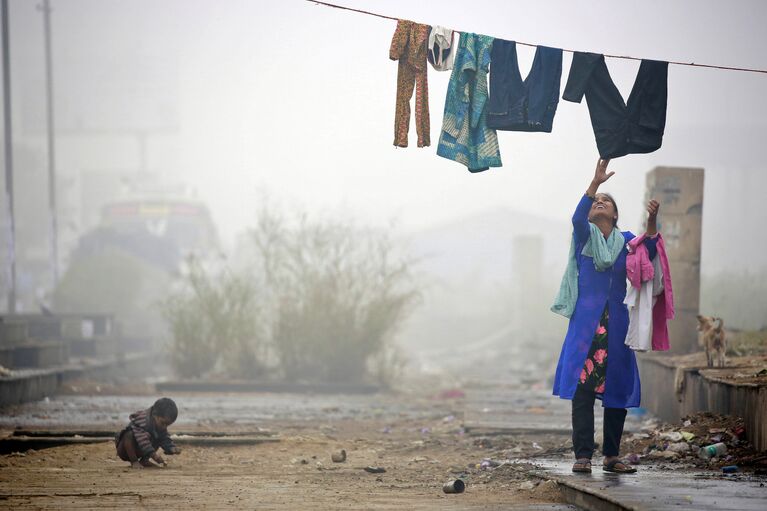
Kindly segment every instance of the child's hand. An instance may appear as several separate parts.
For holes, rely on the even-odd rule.
[[[175,446],[170,449],[170,450],[164,452],[169,455],[174,455],[179,454],[181,453],[181,449]]]
[[[152,458],[156,463],[160,465],[164,465],[166,464],[164,458],[163,460],[162,456],[156,453],[152,456]]]
[[[134,461],[136,462],[131,462],[131,468],[134,469],[143,469],[143,466],[140,461]]]

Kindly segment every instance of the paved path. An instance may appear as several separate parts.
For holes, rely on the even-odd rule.
[[[572,474],[570,460],[536,460],[536,464],[545,469],[545,473],[554,476],[560,483],[587,495],[594,495],[606,501],[602,507],[593,507],[601,509],[664,510],[689,509],[699,511],[723,511],[728,510],[751,511],[764,511],[767,507],[767,478],[741,475],[726,477],[708,471],[662,470],[653,466],[640,466],[637,474],[621,475],[606,473],[597,468],[590,474]],[[610,507],[609,503],[620,504]]]
[[[595,470],[589,475],[571,473],[572,457],[567,455],[559,458],[531,461],[546,470],[544,475],[554,478],[567,487],[569,502],[585,509],[677,510],[686,509],[699,511],[750,510],[767,511],[767,477],[755,477],[742,474],[728,476],[712,471],[678,470],[671,464],[641,465],[636,475],[620,475],[602,472],[600,468],[601,458],[595,458]],[[502,387],[468,390],[465,404],[466,422],[470,427],[490,431],[494,428],[512,433],[537,431],[570,435],[570,402],[553,397],[546,389],[525,390],[513,385]],[[652,417],[641,413],[628,415],[625,431],[640,431],[644,420]],[[601,427],[601,408],[597,402],[595,414],[597,432]]]

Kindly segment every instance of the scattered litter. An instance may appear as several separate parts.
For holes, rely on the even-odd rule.
[[[680,432],[674,431],[669,432],[661,433],[660,438],[664,440],[668,440],[672,442],[678,442],[682,441],[684,437],[683,436]]]
[[[520,484],[519,489],[522,490],[530,490],[534,489],[536,485],[531,481],[525,481]]]
[[[640,458],[638,454],[633,453],[628,455],[627,460],[630,463],[635,465],[640,463]]]
[[[456,479],[448,482],[443,485],[443,492],[449,494],[459,494],[465,492],[465,483],[460,479]]]
[[[363,470],[369,473],[377,474],[380,473],[385,473],[386,469],[382,467],[368,466],[363,468]]]
[[[718,443],[703,447],[699,450],[698,455],[700,458],[705,459],[723,456],[727,453],[727,447],[724,443],[720,442]]]
[[[437,397],[440,399],[461,399],[466,397],[465,392],[459,389],[448,389],[440,392]]]
[[[445,417],[442,420],[447,423],[452,422],[455,420],[455,416],[453,415],[449,415]]]
[[[736,465],[731,465],[723,467],[722,468],[722,472],[726,474],[734,473],[738,472],[738,466]]]
[[[489,449],[493,448],[493,444],[491,440],[487,438],[483,437],[481,437],[474,440],[473,445],[478,447],[481,448]]]
[[[671,451],[665,450],[667,451],[662,451],[655,449],[650,451],[647,455],[648,458],[653,459],[657,459],[670,461],[679,458],[679,453]]]
[[[538,450],[542,450],[543,449],[537,442],[533,442],[532,445],[533,448]]]
[[[685,464],[692,468],[705,468],[719,472],[723,466],[738,465],[740,472],[749,472],[767,465],[767,456],[759,452],[748,442],[746,428],[742,418],[708,412],[699,412],[682,418],[677,425],[651,424],[645,421],[639,429],[645,433],[628,434],[621,449],[628,453],[637,453],[643,464],[646,460],[657,460],[673,463],[676,469]],[[699,453],[702,448],[721,443],[726,447],[726,452],[720,451],[714,456],[705,455],[699,458]],[[678,444],[683,442],[688,443],[689,450]]]
[[[669,444],[666,450],[678,453],[684,453],[690,451],[691,449],[688,443],[684,442],[678,442],[676,443]]]

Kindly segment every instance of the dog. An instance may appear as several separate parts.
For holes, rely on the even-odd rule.
[[[699,332],[699,343],[705,350],[708,367],[724,367],[726,362],[725,358],[727,346],[726,343],[726,335],[723,326],[723,319],[711,316],[707,316],[697,315],[698,324],[697,329]]]

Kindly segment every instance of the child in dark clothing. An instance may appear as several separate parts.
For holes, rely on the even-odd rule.
[[[115,440],[117,454],[123,461],[130,461],[133,468],[140,468],[154,465],[150,461],[150,459],[161,466],[165,466],[165,460],[155,451],[161,446],[165,454],[178,454],[182,451],[173,444],[166,428],[176,420],[178,413],[177,407],[174,401],[168,398],[161,398],[156,401],[153,406],[146,410],[138,411],[130,415],[130,423],[116,435]]]

